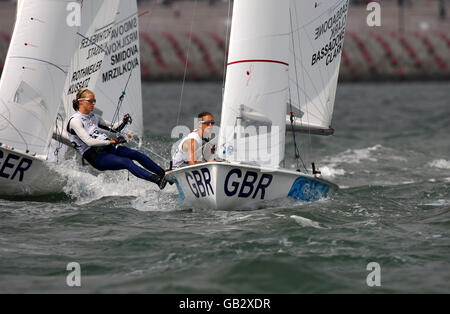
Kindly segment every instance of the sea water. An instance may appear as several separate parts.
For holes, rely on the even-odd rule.
[[[92,174],[79,168],[72,159],[60,164],[60,170],[67,178],[64,193],[40,197],[0,197],[0,292],[45,292],[236,293],[387,293],[450,292],[450,90],[447,83],[429,82],[374,84],[339,84],[333,121],[336,135],[327,137],[296,135],[303,161],[309,167],[313,161],[324,176],[340,186],[340,190],[330,199],[307,203],[285,200],[268,204],[264,209],[218,211],[184,207],[180,204],[175,185],[160,191],[156,186],[128,175],[126,171]],[[220,122],[222,87],[220,83],[187,83],[181,96],[181,83],[144,83],[143,90],[145,134],[144,147],[165,158],[169,158],[171,146],[177,139],[169,135],[177,123],[192,128],[195,115],[202,111],[211,111]],[[291,168],[303,167],[295,160],[292,135],[288,133],[285,166]],[[81,287],[70,287],[67,280],[72,270],[67,264],[78,263]],[[368,284],[374,275],[369,263],[377,263],[378,286]],[[166,164],[166,160],[150,154],[159,164]]]

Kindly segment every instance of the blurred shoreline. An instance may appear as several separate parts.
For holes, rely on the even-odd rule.
[[[450,1],[430,0],[405,0],[402,7],[398,7],[398,1],[379,1],[381,8],[381,26],[369,27],[366,22],[369,12],[366,8],[366,1],[353,1],[350,9],[340,71],[340,81],[433,80],[450,79]],[[159,1],[139,1],[141,61],[142,78],[146,80],[183,80],[185,64],[187,64],[186,80],[194,80],[223,81],[225,46],[232,8],[227,1]],[[16,10],[14,1],[0,1],[0,70],[2,69],[13,27]]]

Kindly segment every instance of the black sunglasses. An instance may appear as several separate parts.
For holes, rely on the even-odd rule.
[[[96,101],[96,99],[95,98],[91,99],[93,98],[79,98],[78,101],[83,100],[87,101],[91,103],[95,103]]]
[[[215,123],[215,121],[200,121],[200,123],[210,125],[214,125]]]

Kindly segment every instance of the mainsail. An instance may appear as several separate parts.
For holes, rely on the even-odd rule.
[[[68,12],[66,8],[69,1],[40,0],[42,1],[20,1],[14,29],[0,83],[0,142],[17,150],[41,156],[46,156],[54,125],[68,68],[68,63],[76,45],[74,41],[76,29],[68,25],[66,19]]]
[[[82,1],[81,12],[81,23],[75,27],[77,36],[76,39],[77,48],[73,49],[69,72],[67,76],[64,88],[63,101],[67,118],[73,114],[72,101],[75,97],[76,93],[82,88],[86,88],[94,90],[103,65],[103,61],[111,35],[118,8],[119,0],[91,0],[89,1]]]
[[[132,124],[127,127],[127,132],[131,133],[139,137],[143,137],[143,120],[141,86],[140,55],[138,13],[136,0],[121,0],[115,22],[111,29],[111,36],[110,41],[105,48],[106,52],[105,56],[95,90],[97,102],[96,106],[101,112],[104,119],[112,121],[116,112],[120,97],[124,92],[124,96],[120,106],[120,112],[117,112],[115,119],[121,119],[125,113],[129,113],[133,120]]]
[[[229,161],[249,163],[277,167],[284,158],[285,126],[286,105],[288,92],[289,46],[289,0],[246,0],[234,2],[227,72],[222,110],[221,125],[217,152],[219,157]]]
[[[350,0],[314,1],[290,0],[289,19],[290,23],[289,56],[289,69],[290,103],[294,109],[292,110],[296,118],[293,126],[296,131],[327,135],[333,133],[331,126],[341,55],[343,45],[347,14]],[[291,130],[291,123],[287,117],[287,130]],[[290,105],[287,110],[291,111]]]

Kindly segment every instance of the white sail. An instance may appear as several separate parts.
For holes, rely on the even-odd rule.
[[[67,24],[66,18],[69,13],[66,8],[69,1],[40,0],[42,1],[20,1],[14,29],[0,83],[0,142],[17,150],[45,156],[52,133],[54,123],[59,105],[71,55],[75,48],[75,29]]]
[[[77,37],[76,38],[77,48],[72,51],[72,57],[69,71],[64,88],[64,92],[63,99],[65,111],[67,117],[71,116],[74,112],[72,105],[72,101],[75,97],[76,93],[82,88],[86,88],[95,91],[95,87],[103,65],[103,61],[110,38],[117,12],[119,0],[91,0],[81,2],[81,23],[76,28]]]
[[[290,102],[295,109],[294,131],[300,131],[326,135],[334,133],[331,125],[340,61],[344,38],[349,1],[345,0],[315,1],[290,0],[290,12],[289,16],[291,33],[290,40],[289,72]],[[289,117],[286,122],[287,130],[291,129]]]
[[[96,106],[100,111],[104,119],[112,121],[118,105],[120,96],[125,89],[125,94],[118,113],[116,119],[121,119],[125,113],[129,113],[133,120],[132,124],[127,126],[126,133],[131,133],[139,137],[143,137],[143,119],[141,85],[140,56],[138,13],[136,0],[121,0],[115,22],[112,28],[111,38],[109,43],[106,48],[106,53],[95,90],[97,102]]]
[[[221,125],[218,146],[218,156],[228,161],[249,162],[277,168],[284,157],[286,103],[287,102],[289,57],[288,53],[289,43],[289,0],[246,0],[234,2],[227,72],[222,110]]]

